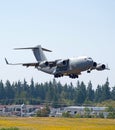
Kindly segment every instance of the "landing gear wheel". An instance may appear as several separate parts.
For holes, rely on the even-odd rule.
[[[92,71],[88,70],[87,73],[90,73]]]
[[[79,75],[74,74],[70,74],[69,77],[74,79],[79,77],[77,76]]]
[[[63,77],[63,74],[55,74],[54,77],[55,78]]]

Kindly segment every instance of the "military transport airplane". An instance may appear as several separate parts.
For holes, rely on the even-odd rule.
[[[62,59],[58,59],[53,61],[48,61],[43,51],[52,52],[52,51],[41,47],[41,45],[39,45],[35,47],[21,48],[15,48],[15,50],[27,49],[31,49],[32,50],[35,57],[37,61],[38,62],[32,63],[21,63],[13,64],[8,62],[6,58],[5,57],[6,64],[11,65],[22,65],[28,67],[32,66],[39,70],[49,74],[55,75],[53,76],[56,78],[64,76],[69,76],[71,78],[78,78],[78,76],[82,73],[80,72],[87,71],[87,73],[91,73],[90,72],[95,69],[99,71],[101,71],[106,69],[110,70],[109,69],[107,66],[107,65],[99,63],[98,65],[96,62],[95,63],[91,57],[83,56],[75,58]]]

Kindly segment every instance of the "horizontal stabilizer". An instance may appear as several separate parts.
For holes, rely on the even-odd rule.
[[[30,49],[34,50],[35,49],[39,49],[39,46],[35,47],[31,47],[23,48],[14,48],[14,50],[21,50],[26,49]],[[44,51],[52,52],[53,51],[43,48],[41,49]]]
[[[44,51],[52,52],[53,51],[43,48],[41,49]]]

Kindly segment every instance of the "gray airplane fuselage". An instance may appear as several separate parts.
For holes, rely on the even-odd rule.
[[[80,71],[85,71],[91,68],[92,68],[94,62],[93,62],[92,58],[84,56],[85,57],[71,58],[66,60],[66,59],[64,60],[68,62],[66,65],[58,66],[50,68],[51,67],[42,67],[44,68],[38,67],[38,70],[40,70],[47,73],[51,74],[55,74],[58,73],[56,74],[60,73],[64,75],[68,75],[72,73],[72,74],[76,74],[78,75],[82,72]]]

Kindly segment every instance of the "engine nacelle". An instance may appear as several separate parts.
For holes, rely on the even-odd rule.
[[[39,66],[42,68],[46,67],[50,66],[49,65],[48,61],[44,61],[40,62]]]
[[[106,65],[104,64],[99,64],[98,66],[97,64],[96,70],[100,71],[106,69]]]
[[[67,60],[61,60],[56,63],[56,64],[58,67],[62,67],[67,65]]]
[[[97,65],[97,63],[95,61],[93,64],[94,69]]]

